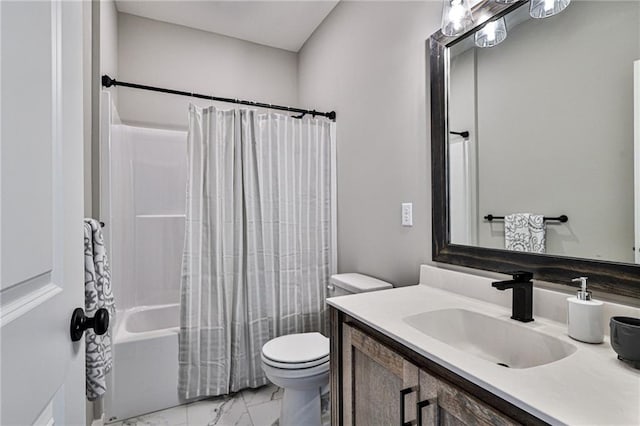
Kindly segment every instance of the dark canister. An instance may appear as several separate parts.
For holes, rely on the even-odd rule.
[[[640,318],[617,316],[610,319],[610,327],[611,345],[617,354],[619,359],[627,362],[636,368],[640,368]]]

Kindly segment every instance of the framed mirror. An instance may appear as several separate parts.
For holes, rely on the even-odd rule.
[[[473,6],[474,27],[458,37],[446,37],[439,31],[429,39],[431,86],[433,257],[435,261],[500,272],[531,270],[536,279],[566,284],[578,276],[588,276],[591,287],[605,292],[640,298],[640,1],[575,1],[559,14],[543,19],[532,19],[528,0],[507,4],[484,0]]]

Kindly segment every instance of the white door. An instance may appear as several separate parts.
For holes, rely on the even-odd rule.
[[[10,1],[0,0],[0,342],[0,424],[4,426],[38,424],[85,425],[84,340],[72,344],[70,338],[70,318],[74,307],[83,306],[83,186],[82,3],[73,1]]]

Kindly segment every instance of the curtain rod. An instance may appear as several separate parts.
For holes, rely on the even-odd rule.
[[[119,86],[165,93],[186,96],[215,101],[231,103],[278,110],[292,112],[302,114],[299,116],[295,116],[295,118],[301,118],[307,114],[314,116],[323,116],[335,121],[336,115],[336,111],[326,112],[320,112],[313,110],[309,110],[291,107],[243,100],[205,95],[196,93],[163,88],[133,83],[123,82],[113,79],[107,75],[102,75],[102,86],[106,87]]]

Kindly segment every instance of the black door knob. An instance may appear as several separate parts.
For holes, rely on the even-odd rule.
[[[81,339],[84,331],[91,328],[98,335],[102,335],[107,331],[109,324],[109,314],[107,310],[103,308],[98,309],[93,317],[87,317],[82,308],[76,308],[72,315],[70,327],[71,341],[77,341]]]

